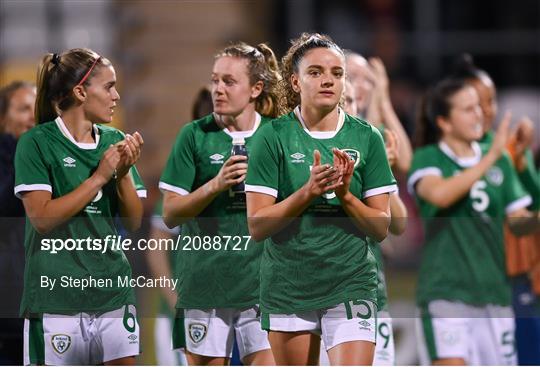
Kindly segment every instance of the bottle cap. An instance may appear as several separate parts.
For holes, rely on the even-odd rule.
[[[232,144],[235,145],[245,145],[245,139],[242,137],[234,137],[232,141]]]

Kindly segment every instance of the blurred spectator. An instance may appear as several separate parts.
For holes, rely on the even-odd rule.
[[[35,91],[35,86],[29,83],[22,81],[15,81],[0,90],[0,162],[1,176],[0,202],[3,204],[0,207],[0,214],[2,217],[17,216],[24,216],[24,210],[21,201],[14,196],[13,186],[14,184],[14,171],[13,160],[17,141],[20,136],[35,125],[34,115]]]
[[[369,60],[369,62],[359,54],[348,51],[346,54],[347,70],[348,76],[354,90],[358,110],[358,114],[377,127],[383,126],[393,132],[397,138],[398,153],[396,163],[394,168],[397,173],[405,174],[408,171],[412,157],[412,149],[410,141],[405,130],[395,112],[390,99],[389,87],[390,83],[385,67],[381,59],[376,57]]]
[[[35,85],[22,81],[15,81],[0,90],[0,235],[0,295],[2,302],[0,309],[0,364],[21,364],[23,353],[23,319],[17,318],[22,291],[24,272],[24,209],[21,201],[14,196],[14,157],[18,138],[25,132],[35,125],[34,114],[34,106],[36,94]]]

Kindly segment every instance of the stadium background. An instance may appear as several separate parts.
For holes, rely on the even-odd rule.
[[[477,65],[490,73],[498,87],[499,113],[511,107],[517,117],[527,113],[536,124],[535,149],[540,143],[540,0],[503,1],[439,0],[370,0],[328,1],[316,0],[204,1],[156,0],[150,1],[104,0],[0,0],[0,87],[15,79],[35,81],[35,70],[42,54],[77,47],[90,47],[111,60],[116,68],[121,96],[120,109],[116,111],[114,125],[128,132],[140,131],[146,141],[139,167],[149,191],[145,207],[148,218],[159,195],[157,182],[177,132],[190,119],[192,103],[198,90],[208,82],[214,53],[230,41],[242,40],[251,43],[268,42],[280,57],[288,46],[288,41],[303,31],[327,32],[341,46],[368,56],[380,56],[384,62],[390,76],[392,102],[408,133],[414,134],[414,119],[420,95],[426,86],[449,72],[457,55],[467,51],[474,56]],[[388,239],[383,247],[387,257],[387,278],[391,312],[396,319],[397,364],[412,364],[416,361],[413,319],[415,279],[421,245],[421,234],[411,201],[400,178],[401,191],[413,215],[404,237]],[[143,353],[140,364],[154,364],[151,315],[157,307],[157,291],[145,290],[138,293],[141,313]],[[147,267],[142,253],[129,253],[134,273],[147,273]],[[0,256],[10,256],[2,251]]]

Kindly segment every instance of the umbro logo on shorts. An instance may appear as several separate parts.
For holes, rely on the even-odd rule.
[[[206,335],[207,331],[207,326],[203,324],[199,323],[193,323],[189,324],[189,335],[191,339],[194,343],[198,343],[203,340]]]
[[[214,154],[209,157],[211,159],[210,163],[213,164],[223,164],[224,162],[223,160],[224,156],[218,153]]]
[[[71,344],[71,338],[69,335],[61,334],[56,334],[51,337],[51,343],[53,348],[57,353],[62,354],[68,350]]]
[[[138,336],[136,334],[132,334],[128,336],[129,341],[130,340],[129,344],[136,344],[138,343],[137,338],[138,340]]]
[[[64,167],[76,167],[75,162],[77,161],[71,157],[68,156],[63,159],[64,165]]]
[[[305,155],[301,153],[298,152],[293,154],[289,155],[294,159],[290,162],[295,163],[304,163],[304,161]]]
[[[369,330],[371,330],[371,324],[368,322],[364,320],[357,323],[361,326],[360,329]]]

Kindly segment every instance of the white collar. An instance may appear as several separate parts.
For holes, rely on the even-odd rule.
[[[95,134],[95,143],[81,143],[76,141],[67,128],[64,122],[59,115],[55,120],[56,125],[64,136],[79,148],[86,150],[96,149],[99,143],[100,135],[99,130],[95,124],[91,124]]]
[[[313,138],[316,139],[329,139],[334,137],[339,131],[343,127],[345,119],[345,114],[342,109],[338,107],[338,122],[335,131],[310,131],[307,127],[301,115],[300,106],[298,106],[294,109],[294,113],[300,122],[305,132]]]
[[[222,130],[228,135],[232,138],[247,138],[253,135],[257,129],[260,125],[261,121],[261,115],[257,112],[255,112],[255,121],[252,129],[244,131],[231,131],[226,127],[225,126]],[[215,113],[213,113],[215,121],[222,121],[221,116]]]
[[[438,145],[442,152],[450,158],[460,166],[463,167],[471,167],[477,164],[481,160],[482,154],[481,149],[479,143],[475,141],[471,143],[471,147],[475,155],[471,157],[466,157],[464,158],[456,156],[452,149],[444,142],[440,141]]]

